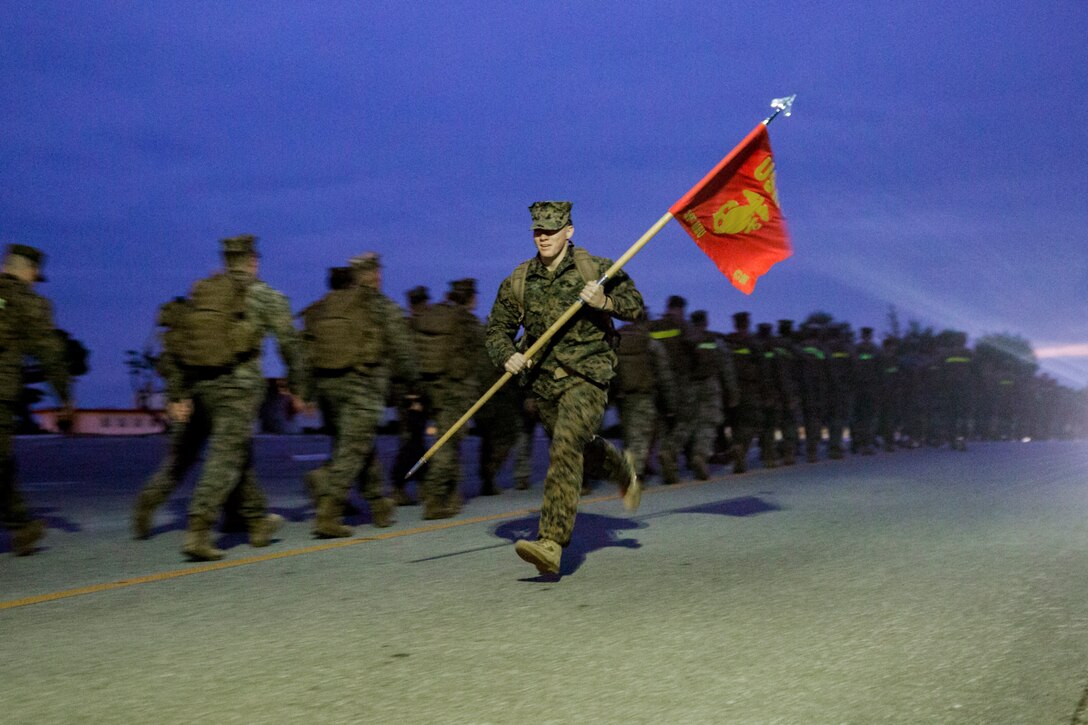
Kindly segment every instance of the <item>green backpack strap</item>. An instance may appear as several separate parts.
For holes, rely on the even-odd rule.
[[[528,260],[518,265],[511,275],[511,290],[513,294],[519,310],[521,320],[523,320],[525,311],[524,298],[527,273],[529,265],[532,260]]]
[[[596,265],[587,251],[580,247],[573,247],[574,264],[585,282],[596,282],[599,278],[600,273]]]

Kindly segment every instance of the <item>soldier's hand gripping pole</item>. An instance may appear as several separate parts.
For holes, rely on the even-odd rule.
[[[449,439],[459,429],[497,392],[511,379],[512,374],[506,371],[469,409],[449,428],[413,466],[405,477],[406,481],[433,456]],[[670,213],[666,213],[637,240],[604,274],[597,283],[602,285],[613,276],[659,232],[674,216]],[[580,297],[523,354],[527,361],[532,361],[534,357],[567,322],[582,309],[585,303]]]

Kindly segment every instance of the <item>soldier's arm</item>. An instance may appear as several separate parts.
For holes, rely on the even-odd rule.
[[[414,341],[403,311],[395,302],[383,296],[383,323],[385,327],[387,349],[386,353],[391,356],[393,374],[411,386],[415,386],[419,379],[418,362],[416,358]]]
[[[250,288],[262,326],[262,332],[266,335],[270,334],[276,339],[280,356],[287,368],[287,384],[293,395],[302,396],[308,391],[306,362],[304,349],[299,331],[295,326],[287,297],[263,283],[259,283]]]
[[[643,298],[630,277],[625,271],[619,270],[605,285],[607,301],[604,309],[616,318],[625,321],[633,321],[641,319],[646,316]]]
[[[28,351],[41,365],[46,379],[62,402],[68,403],[70,399],[69,390],[69,373],[62,338],[56,333],[53,321],[52,308],[48,300],[36,294],[29,293],[25,308],[22,323],[24,333],[28,342]]]
[[[485,345],[489,358],[496,367],[504,368],[507,360],[517,352],[514,340],[521,326],[521,313],[512,291],[509,277],[501,283],[489,315],[485,333]]]
[[[155,369],[165,383],[167,397],[170,402],[177,402],[189,397],[189,385],[184,370],[175,357],[164,349],[155,362]]]
[[[720,365],[719,364],[722,388],[725,398],[726,408],[735,408],[739,403],[740,393],[738,380],[733,360],[725,342],[719,339],[717,349]]]

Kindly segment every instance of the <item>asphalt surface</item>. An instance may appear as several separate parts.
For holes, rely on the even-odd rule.
[[[259,438],[258,469],[273,508],[289,520],[270,547],[253,550],[239,534],[222,537],[228,558],[215,564],[192,564],[179,555],[188,485],[160,511],[152,540],[130,541],[128,514],[136,492],[159,460],[165,439],[33,438],[17,441],[24,494],[51,528],[37,556],[0,555],[0,712],[4,723],[954,723],[1087,723],[1088,649],[1088,442],[975,443],[967,453],[924,449],[733,475],[716,466],[711,481],[649,487],[637,514],[627,515],[608,483],[584,500],[560,577],[541,577],[513,553],[512,540],[534,533],[546,452],[538,445],[536,486],[529,491],[471,498],[479,483],[469,476],[465,511],[454,520],[421,522],[419,507],[401,508],[396,526],[376,530],[362,511],[353,540],[315,541],[300,476],[328,451],[321,437]]]

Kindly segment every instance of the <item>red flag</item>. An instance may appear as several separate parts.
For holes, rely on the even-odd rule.
[[[787,229],[778,204],[775,169],[766,126],[761,123],[702,180],[670,208],[670,212],[736,287],[746,294],[752,294],[757,279],[774,265],[792,254]]]

